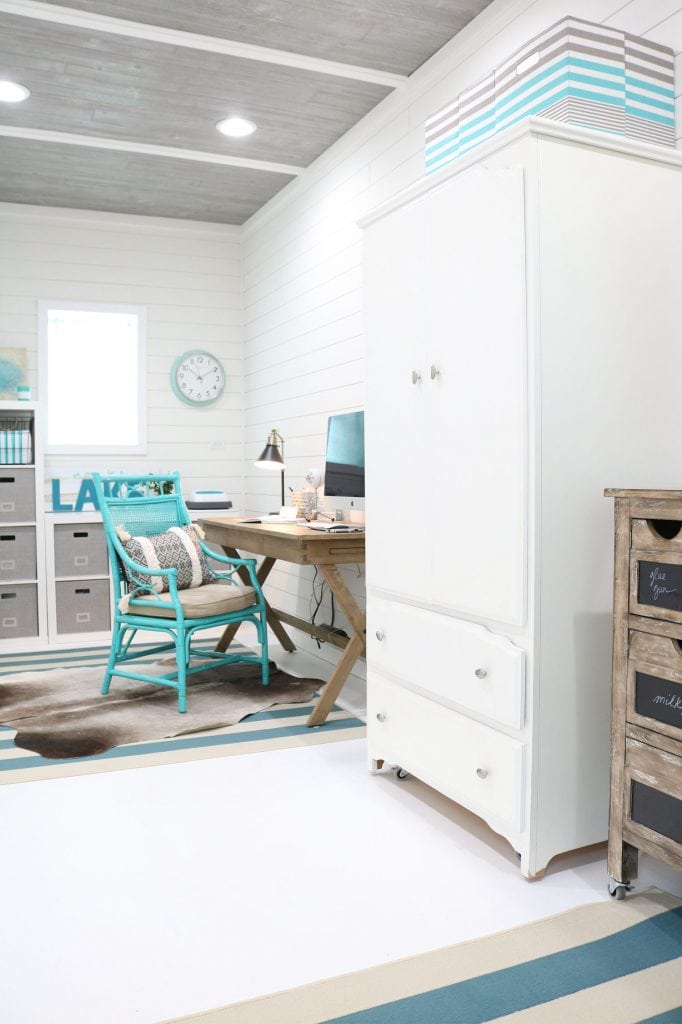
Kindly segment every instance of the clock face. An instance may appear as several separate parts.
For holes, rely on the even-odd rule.
[[[225,383],[225,376],[222,366],[216,357],[203,350],[192,350],[183,354],[174,362],[171,372],[171,385],[176,395],[188,404],[203,406],[215,401],[222,393]]]

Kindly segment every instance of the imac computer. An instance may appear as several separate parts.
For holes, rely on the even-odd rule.
[[[365,498],[364,417],[364,413],[360,412],[332,415],[328,422],[324,482],[324,495],[330,497]]]

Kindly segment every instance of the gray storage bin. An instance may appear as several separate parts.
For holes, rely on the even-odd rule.
[[[33,637],[38,636],[38,611],[37,584],[5,584],[0,586],[0,639],[7,639]]]
[[[110,605],[110,580],[92,580],[84,579],[75,581],[62,581],[56,583],[56,600],[57,634],[65,634],[107,631],[111,628]]]
[[[31,468],[22,468],[11,466],[0,466],[0,522],[34,522],[36,518],[35,487],[35,470]]]
[[[73,523],[69,524],[54,524],[55,574],[57,578],[64,577],[89,577],[108,574],[108,557],[103,525],[99,523]]]
[[[36,529],[31,525],[3,529],[0,526],[0,580],[35,580],[37,575],[36,542]]]

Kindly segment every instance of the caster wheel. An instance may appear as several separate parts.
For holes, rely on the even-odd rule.
[[[632,886],[628,883],[621,883],[614,881],[610,881],[608,887],[609,894],[613,899],[620,900],[624,900],[629,892],[632,890]]]
[[[401,781],[404,780],[408,777],[408,773],[403,769],[397,766],[394,770],[395,778]]]

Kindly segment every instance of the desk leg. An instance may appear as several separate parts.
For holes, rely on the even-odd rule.
[[[320,568],[336,598],[346,614],[354,632],[345,649],[341,658],[324,689],[313,711],[306,722],[309,727],[320,725],[324,723],[350,672],[357,659],[365,651],[365,617],[347,586],[339,569],[333,565],[324,565]]]
[[[284,649],[289,652],[297,649],[272,608],[265,600],[267,622]],[[216,651],[224,652],[232,641],[241,624],[238,622],[226,627],[216,647]],[[273,568],[276,560],[266,556],[257,571],[257,579],[262,587]],[[247,568],[242,565],[237,571],[244,584],[250,587],[251,581]],[[234,548],[222,547],[228,558],[240,558],[238,552]]]

